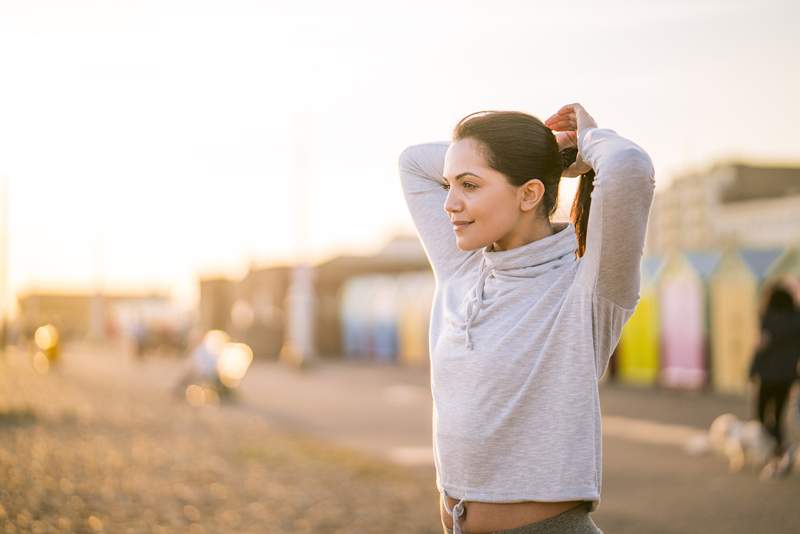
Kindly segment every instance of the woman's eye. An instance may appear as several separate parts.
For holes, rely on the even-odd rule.
[[[464,182],[463,185],[466,188],[471,189],[475,189],[478,187],[468,182]],[[442,189],[447,190],[449,189],[449,184],[444,183],[441,184]]]

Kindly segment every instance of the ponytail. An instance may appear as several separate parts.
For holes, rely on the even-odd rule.
[[[585,254],[586,239],[588,227],[588,222],[591,204],[591,194],[593,190],[595,173],[593,168],[580,176],[579,186],[573,201],[570,216],[571,221],[575,227],[578,244],[577,257],[581,257]],[[575,161],[578,151],[574,147],[561,151],[562,161],[562,170],[567,168]]]

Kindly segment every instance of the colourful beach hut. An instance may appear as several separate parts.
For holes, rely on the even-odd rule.
[[[398,305],[399,309],[398,324],[399,341],[398,352],[398,360],[405,365],[426,366],[429,362],[429,343],[428,338],[431,308],[435,286],[435,278],[430,270],[399,275]]]
[[[779,281],[783,283],[794,291],[796,298],[800,299],[800,245],[786,249],[777,261],[769,268],[764,285],[765,287]]]
[[[384,275],[373,275],[371,279],[373,283],[373,296],[370,317],[373,354],[376,361],[389,362],[396,362],[398,357],[398,281],[396,276]]]
[[[706,385],[708,370],[707,361],[708,357],[707,342],[708,337],[707,282],[719,259],[719,252],[687,252],[673,255],[664,268],[659,289],[659,302],[658,311],[661,318],[661,366],[659,382],[665,386],[686,389],[700,389]]]
[[[649,257],[642,260],[641,267],[640,299],[635,311],[624,327],[619,344],[617,378],[621,382],[642,385],[651,385],[656,382],[659,372],[659,338],[658,288],[657,281],[665,260],[660,257]]]
[[[759,337],[758,326],[760,285],[771,267],[783,252],[778,248],[762,249],[744,248],[739,250],[729,249],[723,255],[709,283],[710,307],[711,384],[715,390],[723,393],[746,394],[748,389],[748,368]]]
[[[370,358],[372,353],[370,334],[370,301],[372,297],[372,285],[368,277],[356,276],[348,279],[342,284],[340,303],[340,313],[343,342],[343,348],[346,359],[357,360],[365,360]]]

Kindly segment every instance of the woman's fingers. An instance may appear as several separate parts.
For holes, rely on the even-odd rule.
[[[574,103],[563,106],[553,115],[545,121],[545,125],[553,130],[562,131],[573,131],[598,126],[594,120],[579,103]]]
[[[577,124],[577,117],[574,116],[568,117],[557,117],[549,121],[545,124],[562,124],[566,123],[568,124],[572,123],[573,124]]]
[[[577,115],[573,112],[568,112],[570,113],[558,113],[553,115],[546,120],[549,121],[558,120],[571,117],[575,118],[574,117]]]
[[[576,132],[572,131],[555,131],[554,134],[560,151],[568,148],[577,146],[577,136]]]
[[[560,116],[566,116],[575,114],[578,108],[581,108],[580,104],[574,103],[576,104],[569,104],[561,107],[556,113],[550,117],[553,118]]]
[[[570,116],[574,116],[574,113],[557,113],[552,115],[544,122],[547,123],[567,118]]]
[[[544,124],[552,129],[564,131],[565,130],[575,130],[578,124],[577,115],[571,108],[566,110],[563,107],[561,110],[547,119]]]
[[[577,121],[574,119],[556,119],[544,124],[548,127],[553,130],[562,131],[575,131],[577,128]]]
[[[576,103],[572,103],[562,106],[556,113],[556,115],[560,114],[569,113],[574,113],[576,109],[577,108],[581,107],[580,104]]]
[[[554,133],[560,152],[566,149],[577,147],[577,132],[573,131],[559,131]],[[567,177],[571,177],[578,176],[584,172],[586,172],[585,168],[586,166],[581,157],[580,153],[578,153],[575,160],[572,164],[562,171],[562,176]]]

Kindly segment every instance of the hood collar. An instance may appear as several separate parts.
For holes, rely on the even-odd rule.
[[[577,243],[574,225],[570,223],[557,223],[553,225],[555,233],[551,235],[511,249],[500,251],[489,250],[494,244],[482,248],[482,257],[477,284],[470,293],[466,313],[466,320],[464,324],[466,345],[466,349],[473,350],[473,345],[469,330],[474,320],[483,306],[483,292],[486,280],[489,276],[493,276],[496,272],[515,271],[514,274],[522,277],[531,278],[558,267],[567,262],[574,261],[577,248]]]
[[[499,251],[490,250],[491,245],[484,247],[482,251],[486,268],[502,271],[521,269],[538,271],[543,265],[547,271],[552,268],[551,262],[561,262],[565,257],[572,260],[577,249],[577,243],[574,225],[570,223],[557,223],[553,225],[555,233],[551,235],[511,249]]]

